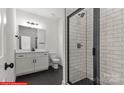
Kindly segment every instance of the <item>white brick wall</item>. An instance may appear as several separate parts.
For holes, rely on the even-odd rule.
[[[124,9],[111,8],[107,9],[108,8],[104,8],[100,9],[100,41],[100,78],[101,84],[124,84]]]
[[[70,18],[70,47],[69,45],[70,49],[70,68],[69,66],[70,74],[70,80],[71,82],[75,82],[83,79],[86,78],[86,14],[82,19],[77,13],[76,15]],[[77,43],[82,43],[83,45],[83,47],[81,48],[77,48]]]

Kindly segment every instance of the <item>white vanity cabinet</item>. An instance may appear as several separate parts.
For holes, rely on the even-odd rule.
[[[26,53],[16,53],[16,76],[24,75],[27,74],[36,72],[44,70],[47,70],[49,65],[48,56],[48,52],[26,52],[28,53],[24,52]]]
[[[16,53],[16,74],[17,76],[20,75],[34,72],[34,65],[33,60],[34,58],[32,53]]]
[[[47,52],[45,53],[39,53],[41,52],[37,53],[39,52],[35,53],[35,72],[43,70],[48,69],[48,64],[49,66],[48,61],[49,61],[48,58],[48,53]]]

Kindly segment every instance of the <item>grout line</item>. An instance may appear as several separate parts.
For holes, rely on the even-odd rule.
[[[87,11],[85,9],[86,13],[86,78],[87,76]]]

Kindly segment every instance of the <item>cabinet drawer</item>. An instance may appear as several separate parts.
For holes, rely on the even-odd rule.
[[[20,54],[16,54],[16,58],[24,58],[25,56],[26,55],[22,53]]]
[[[34,57],[35,56],[33,52],[31,53],[27,53],[26,52],[25,57]]]
[[[45,57],[43,56],[48,56],[48,53],[46,52],[39,52],[35,53],[36,58],[37,57],[40,56]]]

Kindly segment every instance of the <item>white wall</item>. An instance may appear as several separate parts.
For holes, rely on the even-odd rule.
[[[59,30],[58,34],[58,38],[59,42],[57,43],[59,43],[58,54],[61,58],[61,63],[60,63],[62,66],[65,60],[65,32],[64,19],[60,19],[59,22],[59,28],[58,32]]]
[[[58,29],[59,21],[54,19],[55,20],[47,18],[36,15],[22,11],[17,9],[16,13],[17,17],[17,25],[19,25],[30,26],[25,22],[30,21],[35,22],[39,24],[40,24],[37,28],[45,29],[46,31],[46,49],[47,49],[51,52],[56,52],[58,55],[58,49],[59,51],[58,46],[59,48],[58,43]]]

